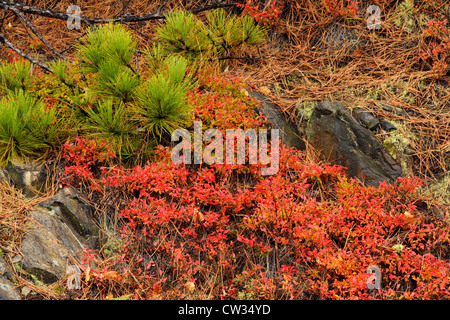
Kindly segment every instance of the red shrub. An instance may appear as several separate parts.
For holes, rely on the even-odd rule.
[[[342,17],[347,17],[356,18],[359,13],[358,5],[360,4],[360,1],[348,0],[322,0],[321,5],[333,14]]]
[[[93,171],[97,165],[115,157],[115,156],[110,145],[107,145],[105,141],[93,140],[88,140],[82,137],[76,137],[74,142],[68,141],[63,145],[63,159],[65,159],[69,165],[65,167],[63,181],[67,184],[79,185],[93,177]]]
[[[122,200],[116,203],[123,224],[119,230],[123,241],[114,261],[98,272],[98,289],[105,290],[113,283],[120,282],[125,293],[133,293],[135,298],[185,298],[190,297],[230,299],[244,298],[287,299],[438,299],[450,298],[449,230],[447,222],[415,207],[416,191],[422,183],[420,179],[403,178],[392,184],[382,183],[379,187],[363,186],[357,181],[346,177],[342,167],[308,163],[301,151],[281,146],[279,172],[271,176],[260,176],[257,165],[177,165],[171,161],[169,148],[156,149],[156,161],[129,169],[114,167],[103,168],[96,176],[91,166],[113,156],[106,147],[78,139],[75,144],[66,144],[66,159],[76,164],[66,169],[66,174],[76,180],[86,177],[95,181],[96,190],[107,190]],[[227,84],[227,80],[219,77],[209,85],[217,90],[209,93],[194,92],[190,97],[197,107],[196,117],[213,127],[228,128],[240,125],[228,103],[240,109],[241,117],[258,126],[261,120],[251,113],[254,101],[241,94],[240,84]],[[367,286],[369,266],[378,266],[382,276],[380,290],[371,291]],[[112,271],[116,272],[109,282],[104,280]]]
[[[444,75],[447,71],[450,60],[450,39],[447,26],[448,23],[446,19],[439,21],[432,19],[430,19],[425,30],[423,32],[424,35],[433,39],[427,46],[426,48],[421,50],[415,58],[418,62],[422,61],[429,66],[431,70],[435,71],[439,75]]]
[[[243,15],[247,14],[254,18],[259,23],[271,26],[275,25],[278,17],[282,10],[282,6],[275,6],[277,0],[273,0],[270,2],[270,6],[268,6],[261,11],[258,6],[252,4],[252,0],[246,0],[246,4],[234,3],[239,7],[243,8]]]

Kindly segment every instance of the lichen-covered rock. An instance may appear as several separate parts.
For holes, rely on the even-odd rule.
[[[401,165],[403,173],[406,174],[410,172],[410,168],[412,164],[410,156],[411,152],[411,146],[414,141],[418,138],[403,125],[395,121],[391,121],[394,126],[395,126],[396,130],[390,132],[383,142],[383,146],[394,159]]]
[[[307,121],[310,119],[315,108],[318,104],[318,102],[314,101],[306,101],[301,103],[297,102],[296,104],[297,110],[300,114],[299,117],[306,122]]]
[[[0,168],[0,179],[9,184],[22,191],[26,198],[30,198],[36,196],[38,193],[43,191],[46,183],[47,175],[45,168],[41,164],[35,163],[27,163],[9,162],[5,168]]]
[[[450,209],[450,173],[446,173],[442,178],[438,179],[439,180],[430,181],[428,190],[427,191],[431,197],[436,200],[441,202],[447,205],[449,205],[448,209]],[[446,214],[450,216],[450,211]]]
[[[324,101],[316,107],[308,123],[306,130],[307,140],[312,146],[321,151],[323,158],[327,161],[345,166],[348,170],[349,175],[355,177],[369,185],[377,186],[382,181],[392,182],[402,174],[401,167],[383,147],[369,130],[360,125],[356,119],[352,117],[343,105],[337,102]]]
[[[394,16],[393,22],[396,27],[407,31],[411,33],[416,33],[420,32],[420,26],[424,26],[426,22],[425,16],[417,12],[415,5],[414,0],[405,0],[399,4],[395,15]]]

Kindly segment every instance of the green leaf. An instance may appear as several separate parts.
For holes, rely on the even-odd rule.
[[[128,112],[123,103],[114,104],[113,100],[100,100],[96,106],[88,111],[89,117],[85,126],[88,131],[88,135],[108,141],[111,143],[114,152],[122,159],[132,157],[133,150],[137,150],[139,146],[139,139],[134,124],[130,119]]]
[[[175,129],[187,124],[191,118],[192,113],[192,109],[188,104],[186,98],[187,91],[189,87],[185,82],[178,83],[174,83],[167,77],[161,74],[146,81],[143,86],[139,88],[137,95],[137,103],[134,109],[136,115],[135,119],[141,122],[144,128],[148,130],[153,135],[160,138],[165,133],[169,134]]]
[[[31,74],[32,70],[32,66],[28,61],[24,60],[25,61],[17,61],[11,64],[2,64],[0,67],[0,88],[3,93],[14,92],[18,90],[26,90],[30,88],[32,83]]]
[[[60,123],[56,118],[56,114],[54,110],[50,110],[43,104],[41,100],[37,100],[21,90],[9,94],[0,101],[0,163],[5,164],[12,160],[21,160],[22,156],[38,155],[42,155],[49,147],[57,142],[60,135],[61,128]]]
[[[167,15],[167,16],[164,26],[158,27],[156,31],[158,39],[165,47],[169,52],[176,53],[184,53],[195,57],[197,55],[204,51],[208,50],[210,46],[210,42],[208,39],[207,31],[203,23],[195,17],[192,13],[183,11],[178,11]]]

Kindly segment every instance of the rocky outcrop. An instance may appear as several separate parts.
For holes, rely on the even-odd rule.
[[[51,198],[35,206],[28,214],[28,219],[24,227],[25,233],[18,249],[20,254],[14,257],[14,269],[20,274],[40,284],[49,284],[58,280],[66,274],[67,267],[72,264],[77,253],[85,248],[96,249],[98,245],[99,230],[95,224],[90,206],[85,203],[74,188],[65,188],[60,190]],[[0,169],[0,181],[10,184],[22,192],[25,197],[30,198],[38,196],[40,192],[44,191],[48,173],[42,164],[32,163],[10,163],[5,167]],[[15,288],[13,276],[4,259],[0,259],[0,299],[20,299],[20,295]]]
[[[355,177],[369,185],[377,186],[382,181],[391,182],[402,175],[402,170],[400,166],[383,147],[369,130],[361,125],[346,109],[343,105],[337,102],[324,101],[316,107],[307,125],[306,132],[307,140],[312,146],[321,151],[323,157],[326,161],[345,166],[348,170],[349,175]],[[368,124],[375,120],[365,114]]]
[[[382,181],[392,182],[402,175],[402,166],[396,162],[370,130],[382,129],[388,132],[396,129],[391,123],[382,119],[378,119],[371,113],[360,108],[353,108],[354,117],[341,103],[326,101],[312,104],[311,112],[306,112],[307,116],[302,113],[302,120],[304,120],[301,125],[295,125],[290,122],[281,111],[262,94],[254,90],[249,94],[261,102],[261,106],[257,111],[268,119],[273,128],[280,130],[281,142],[288,146],[303,150],[305,149],[304,137],[312,146],[321,151],[324,161],[345,166],[349,175],[355,177],[369,185],[377,186]]]
[[[71,257],[75,257],[75,253],[85,248],[89,248],[93,249],[97,246],[98,230],[92,219],[90,209],[80,198],[76,191],[71,188],[66,188],[59,191],[55,196],[44,202],[36,206],[29,214],[30,219],[25,226],[27,230],[20,247],[21,257],[22,255],[21,266],[25,272],[33,275],[44,284],[48,284],[56,281],[64,275],[67,267],[70,263]]]

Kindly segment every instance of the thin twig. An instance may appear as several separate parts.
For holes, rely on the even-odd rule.
[[[244,60],[251,61],[252,63],[254,62],[262,59],[262,57],[246,57],[228,56],[221,56],[223,57],[213,58],[207,59],[210,61],[214,61],[231,60]]]
[[[149,36],[145,34],[138,30],[133,25],[129,24],[127,24],[130,28],[137,32],[138,34],[142,36],[148,40],[153,41],[151,42],[155,42],[156,41]]]
[[[18,54],[32,63],[37,65],[42,68],[45,72],[53,73],[49,67],[48,65],[32,58],[28,55],[16,47],[1,34],[0,35],[0,43],[4,44]]]
[[[72,42],[69,46],[59,52],[61,54],[62,54],[71,49],[76,42],[81,38],[85,36],[88,33],[86,32],[85,32],[79,36],[73,41]]]
[[[122,13],[127,7],[131,1],[132,0],[128,0],[125,4],[123,4],[122,8],[116,16],[116,17],[120,17]]]
[[[29,20],[27,19],[25,15],[16,8],[15,7],[11,7],[11,9],[28,27],[41,41],[52,53],[62,59],[66,59],[66,58],[51,46],[35,28]]]

